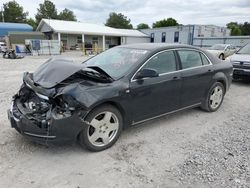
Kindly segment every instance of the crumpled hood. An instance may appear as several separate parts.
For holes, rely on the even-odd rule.
[[[231,62],[237,61],[242,62],[240,61],[245,62],[250,62],[250,54],[235,54],[231,56]]]
[[[84,68],[85,67],[81,64],[73,63],[73,61],[62,59],[52,59],[54,58],[50,59],[39,67],[33,74],[33,79],[34,83],[38,84],[41,86],[45,88],[49,88],[53,87],[67,78],[77,72]]]

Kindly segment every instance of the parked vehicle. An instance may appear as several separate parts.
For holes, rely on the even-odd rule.
[[[13,101],[8,114],[12,127],[23,135],[40,142],[72,141],[79,140],[80,144],[92,151],[101,151],[113,145],[117,140],[123,129],[159,117],[182,110],[196,107],[200,107],[209,112],[214,112],[221,106],[224,96],[231,83],[232,65],[228,62],[222,62],[211,54],[199,48],[187,45],[147,43],[148,44],[137,44],[114,47],[88,60],[82,64],[76,64],[65,60],[51,59],[38,68],[34,73],[24,73],[23,84],[17,94],[13,97]]]
[[[3,52],[3,58],[10,59],[20,59],[24,57],[25,56],[18,55],[14,52],[16,51],[12,49],[8,50],[7,50]]]
[[[208,51],[218,57],[219,59],[224,60],[229,56],[233,54],[237,51],[237,48],[229,44],[216,44],[214,45],[208,49]]]
[[[227,58],[227,60],[228,60],[232,63],[233,67],[233,78],[236,79],[249,79],[250,77],[250,43],[249,43],[240,49],[233,55]]]

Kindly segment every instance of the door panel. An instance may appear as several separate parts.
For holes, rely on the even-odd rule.
[[[149,78],[141,80],[131,82],[130,89],[130,108],[133,109],[133,119],[135,122],[159,115],[164,113],[178,109],[180,105],[180,93],[181,87],[180,72],[174,72],[168,74],[153,78]]]
[[[203,53],[193,50],[178,50],[178,53],[181,64],[183,70],[181,72],[182,83],[181,90],[181,107],[184,107],[196,104],[201,102],[204,98],[208,89],[209,84],[211,80],[213,69],[213,67]]]
[[[182,79],[181,101],[181,106],[184,107],[198,103],[200,103],[204,98],[208,89],[209,84],[211,80],[212,74],[212,65],[207,65],[209,66],[196,67],[198,68],[183,70],[181,75]]]

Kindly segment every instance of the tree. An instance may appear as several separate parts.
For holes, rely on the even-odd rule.
[[[250,35],[250,23],[246,22],[243,23],[245,24],[240,24],[240,29],[242,33],[242,35]]]
[[[35,31],[37,27],[37,23],[36,22],[33,18],[30,18],[26,20],[26,23],[32,26],[33,27],[33,31]]]
[[[233,36],[237,36],[241,35],[241,30],[239,24],[236,22],[231,22],[227,24],[227,28],[231,29],[231,35]]]
[[[3,11],[0,11],[0,22],[4,22],[3,17]]]
[[[172,26],[176,26],[179,25],[177,21],[175,19],[171,18],[167,18],[167,19],[160,20],[155,22],[154,24],[153,22],[153,28],[166,27]]]
[[[66,8],[61,12],[59,13],[58,18],[58,19],[62,20],[73,21],[77,21],[76,18],[76,17],[73,12],[73,11],[70,10]]]
[[[23,7],[19,5],[16,1],[12,0],[14,1],[10,1],[4,4],[3,5],[3,10],[1,13],[1,22],[2,20],[2,12],[3,12],[4,20],[5,22],[24,23],[26,19],[27,15],[28,17],[28,12],[24,12]]]
[[[52,19],[56,19],[58,18],[57,11],[56,7],[54,3],[48,0],[45,0],[44,3],[39,4],[39,8],[36,10],[38,11],[36,15],[35,16],[37,25],[38,24],[39,24],[42,18]]]
[[[127,18],[127,17],[120,13],[116,14],[118,13],[113,12],[109,14],[109,17],[106,21],[105,25],[110,27],[117,28],[128,29],[132,29],[133,27],[131,23],[130,24],[131,20]]]
[[[140,24],[138,24],[137,27],[138,31],[140,29],[149,29],[150,28],[148,24],[142,23]]]

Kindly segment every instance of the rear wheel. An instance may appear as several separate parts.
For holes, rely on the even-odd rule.
[[[209,112],[213,112],[218,110],[222,103],[224,98],[225,93],[225,89],[222,83],[218,82],[217,82],[213,84],[211,88],[210,88],[206,98],[201,107],[203,109]]]
[[[116,142],[120,135],[122,130],[123,122],[121,113],[114,107],[110,105],[105,105],[99,107],[95,109],[87,116],[86,121],[89,122],[89,125],[85,126],[83,130],[80,135],[79,140],[81,145],[92,151],[101,151],[106,149],[110,147]]]

